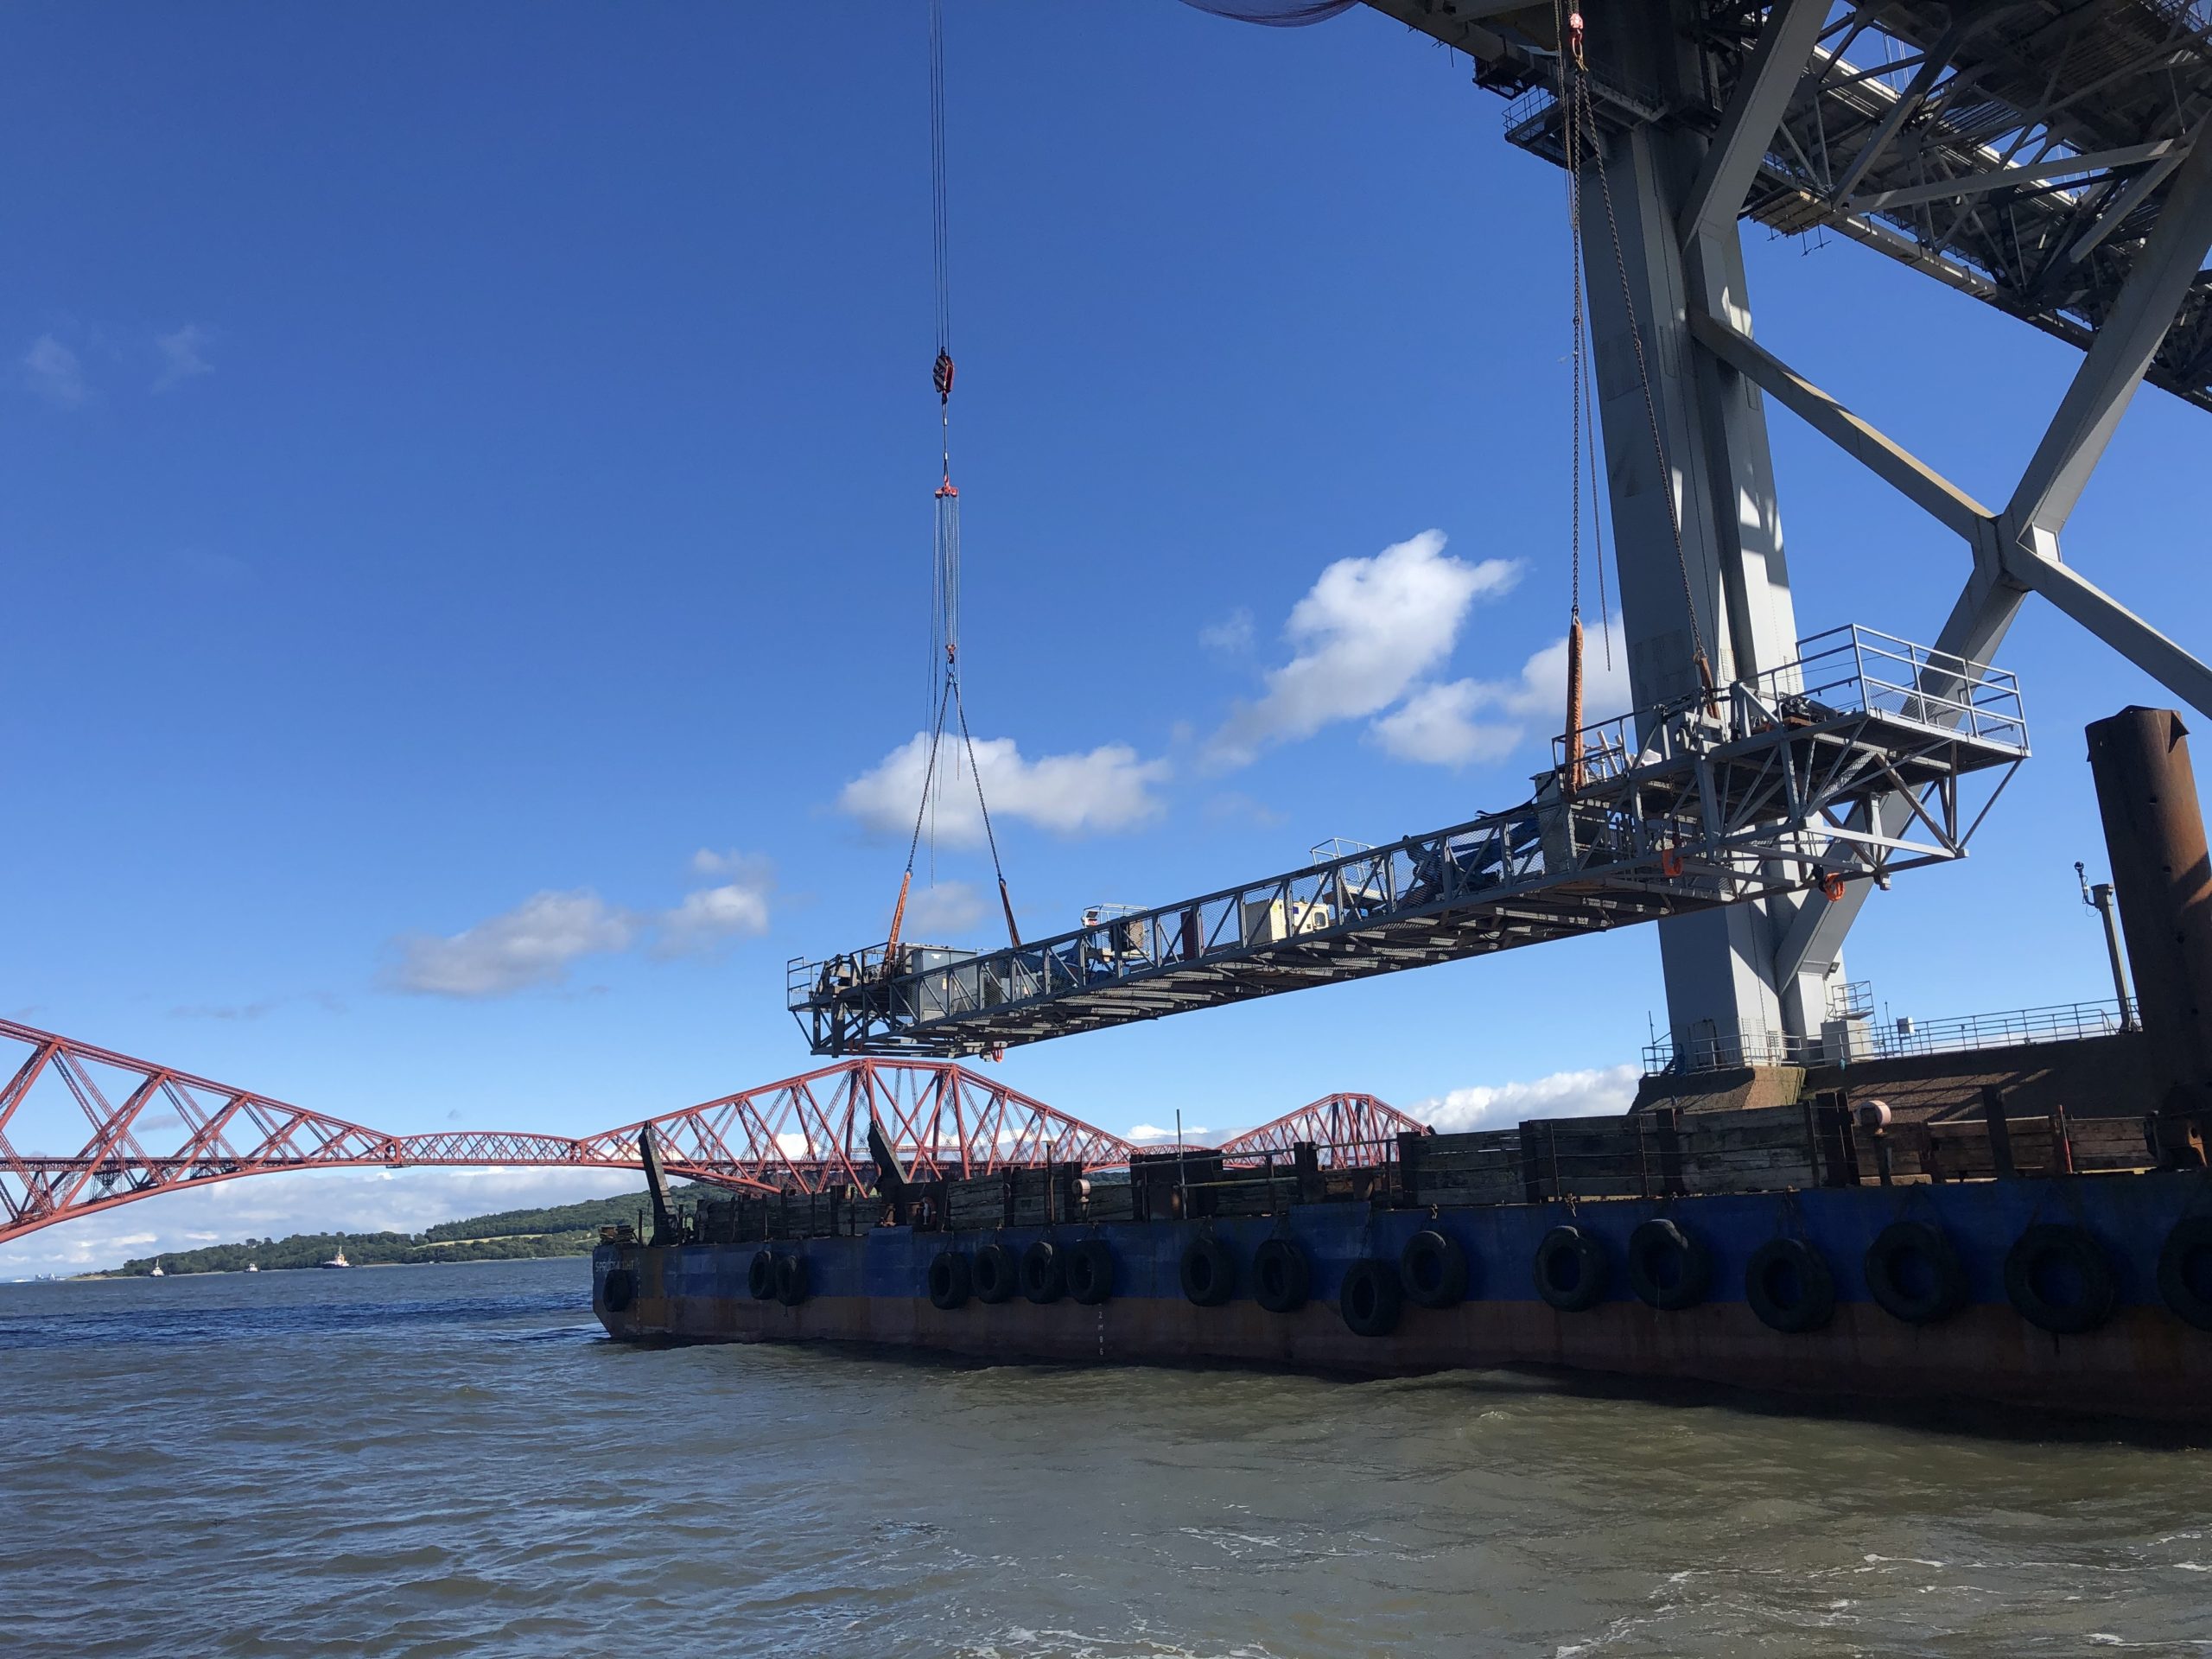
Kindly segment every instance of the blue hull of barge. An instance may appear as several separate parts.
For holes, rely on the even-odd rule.
[[[855,1342],[924,1348],[988,1359],[1138,1363],[1249,1362],[1370,1375],[1516,1364],[1714,1382],[1844,1397],[1998,1402],[2034,1408],[2192,1423],[2212,1422],[2212,1335],[2178,1319],[2161,1298],[2157,1265],[2171,1230],[2185,1217],[2212,1215],[2212,1174],[2195,1172],[1412,1210],[1337,1202],[1296,1206],[1283,1217],[1092,1224],[950,1232],[879,1227],[857,1236],[671,1247],[602,1245],[594,1256],[594,1308],[613,1336],[639,1339]],[[939,1310],[927,1300],[927,1269],[938,1253],[998,1242],[1017,1250],[1047,1235],[1064,1243],[1092,1235],[1108,1241],[1116,1262],[1111,1298],[1101,1305],[1008,1303]],[[2027,1321],[2007,1300],[2004,1261],[2024,1230],[2042,1223],[2082,1229],[2104,1252],[2117,1285],[2116,1311],[2094,1332],[2059,1336]],[[1346,1270],[1363,1258],[1395,1263],[1408,1239],[1429,1227],[1458,1242],[1471,1268],[1465,1300],[1446,1310],[1408,1306],[1390,1335],[1363,1338],[1348,1328],[1335,1305]],[[1939,1322],[1910,1325],[1882,1309],[1868,1291],[1863,1262],[1876,1235],[1895,1220],[1928,1221],[1948,1235],[1966,1268],[1966,1306]],[[1745,1269],[1754,1251],[1775,1237],[1799,1238],[1818,1252],[1834,1275],[1837,1309],[1823,1329],[1788,1335],[1762,1324],[1745,1299]],[[1630,1233],[1651,1217],[1670,1217],[1711,1251],[1711,1292],[1699,1306],[1663,1313],[1635,1300],[1623,1265]],[[1605,1242],[1611,1277],[1598,1304],[1580,1313],[1557,1311],[1536,1293],[1533,1260],[1546,1232],[1569,1222]],[[1296,1239],[1312,1266],[1311,1300],[1294,1313],[1269,1313],[1253,1300],[1245,1270],[1260,1243],[1277,1235]],[[1235,1297],[1224,1306],[1192,1306],[1179,1287],[1181,1252],[1201,1232],[1225,1243],[1241,1268]],[[792,1307],[748,1294],[749,1264],[761,1248],[807,1258],[810,1295]],[[607,1275],[621,1270],[633,1293],[621,1309],[608,1306]]]

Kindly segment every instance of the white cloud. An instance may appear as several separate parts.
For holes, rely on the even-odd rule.
[[[1162,1128],[1147,1124],[1135,1125],[1122,1138],[1135,1142],[1166,1141],[1173,1142],[1177,1132],[1172,1128]],[[1181,1130],[1185,1141],[1199,1141],[1209,1134],[1207,1127],[1186,1123]]]
[[[76,353],[50,334],[41,334],[34,341],[21,361],[26,381],[33,391],[60,408],[79,409],[90,402],[92,394]]]
[[[1247,765],[1270,744],[1306,737],[1329,723],[1374,715],[1389,705],[1451,652],[1468,610],[1478,597],[1501,595],[1516,581],[1521,566],[1515,561],[1493,559],[1471,564],[1444,556],[1444,534],[1433,529],[1368,557],[1344,558],[1329,566],[1293,609],[1284,631],[1295,652],[1290,662],[1268,673],[1266,693],[1257,701],[1237,705],[1208,744],[1210,759],[1224,766]]]
[[[1209,824],[1248,823],[1264,829],[1278,828],[1288,823],[1290,815],[1240,791],[1224,791],[1211,796],[1201,808],[1201,818]]]
[[[563,892],[540,892],[508,912],[448,938],[416,934],[397,941],[400,959],[389,974],[390,982],[402,991],[466,998],[493,997],[563,980],[569,964],[581,957],[626,950],[638,936],[639,924],[632,915],[610,906],[588,888]]]
[[[162,365],[153,388],[156,391],[167,391],[192,378],[212,372],[213,368],[204,353],[210,339],[208,332],[197,324],[187,323],[172,332],[156,337],[156,346]]]
[[[1485,703],[1486,687],[1471,679],[1421,688],[1396,709],[1370,724],[1370,734],[1393,757],[1418,762],[1457,766],[1474,761],[1499,760],[1518,745],[1523,731],[1518,721],[1480,722],[1472,717]]]
[[[945,940],[963,934],[979,925],[986,912],[982,895],[970,884],[960,881],[938,882],[909,895],[902,925],[903,937],[914,940]]]
[[[621,1170],[487,1167],[299,1173],[240,1179],[142,1200],[41,1230],[0,1248],[0,1281],[43,1273],[64,1274],[118,1266],[126,1259],[189,1249],[200,1243],[327,1232],[419,1231],[438,1223],[504,1210],[576,1202],[637,1191],[643,1178]]]
[[[1046,755],[1032,761],[1020,755],[1015,740],[1002,737],[975,742],[976,762],[995,822],[1016,818],[1060,834],[1103,833],[1131,829],[1158,817],[1162,804],[1152,789],[1170,773],[1165,760],[1142,760],[1128,744],[1108,744],[1084,753]],[[872,833],[904,838],[911,830],[922,795],[928,757],[927,734],[919,734],[843,787],[838,808]],[[974,780],[957,745],[947,745],[940,753],[928,826],[943,843],[980,845],[985,839]]]
[[[1508,1128],[1526,1119],[1607,1115],[1624,1113],[1632,1102],[1642,1072],[1631,1063],[1606,1068],[1561,1071],[1533,1080],[1457,1089],[1409,1107],[1409,1114],[1441,1131]]]
[[[1219,621],[1203,627],[1198,635],[1201,646],[1225,656],[1239,655],[1250,649],[1254,639],[1254,618],[1249,608],[1240,607]]]
[[[1402,760],[1454,766],[1500,759],[1521,745],[1533,722],[1542,737],[1556,735],[1564,727],[1567,679],[1567,639],[1563,637],[1528,658],[1516,678],[1496,683],[1469,678],[1419,687],[1401,707],[1370,724],[1370,735],[1389,753]],[[1617,640],[1610,662],[1598,629],[1585,632],[1583,723],[1586,726],[1623,714],[1630,707],[1624,652]],[[1474,717],[1485,711],[1496,716],[1486,721]]]
[[[763,934],[768,930],[774,880],[772,865],[764,858],[732,850],[724,854],[702,849],[691,860],[693,872],[702,876],[728,875],[729,880],[690,892],[677,906],[659,913],[654,954],[664,957],[704,952],[733,938]]]

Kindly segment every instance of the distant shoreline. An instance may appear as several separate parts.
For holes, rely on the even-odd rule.
[[[461,1266],[493,1265],[529,1261],[577,1260],[588,1256],[589,1249],[566,1249],[527,1255],[471,1256],[424,1260],[350,1263],[347,1268],[327,1271],[365,1271],[387,1268],[410,1268],[439,1265]],[[79,1283],[94,1281],[124,1282],[154,1276],[149,1274],[107,1269],[58,1277],[11,1281],[14,1285]],[[244,1268],[163,1269],[162,1278],[249,1276]],[[266,1274],[325,1271],[317,1263],[255,1269],[252,1277]]]

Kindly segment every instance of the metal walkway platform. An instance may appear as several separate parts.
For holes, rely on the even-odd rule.
[[[1562,739],[1531,800],[1511,810],[1383,846],[1358,849],[1286,874],[1153,909],[1119,913],[1052,938],[988,953],[909,944],[789,965],[788,1001],[817,1054],[970,1054],[1326,983],[1450,961],[1797,890],[1838,894],[1841,883],[1961,856],[1981,814],[1961,815],[1961,780],[1987,773],[1998,789],[2030,750],[2014,677],[1852,626],[1804,642],[1799,661],[1715,694],[1587,728],[1573,763]],[[1912,821],[1895,837],[1872,833],[1848,822],[1853,808],[1891,793],[1913,802]]]

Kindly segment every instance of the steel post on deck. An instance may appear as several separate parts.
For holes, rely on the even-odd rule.
[[[2132,707],[2088,727],[2088,750],[2145,1035],[2148,1042],[2160,1104],[2154,1121],[2161,1160],[2175,1166],[2202,1165],[2212,1138],[2212,867],[2183,726],[2174,710]]]

